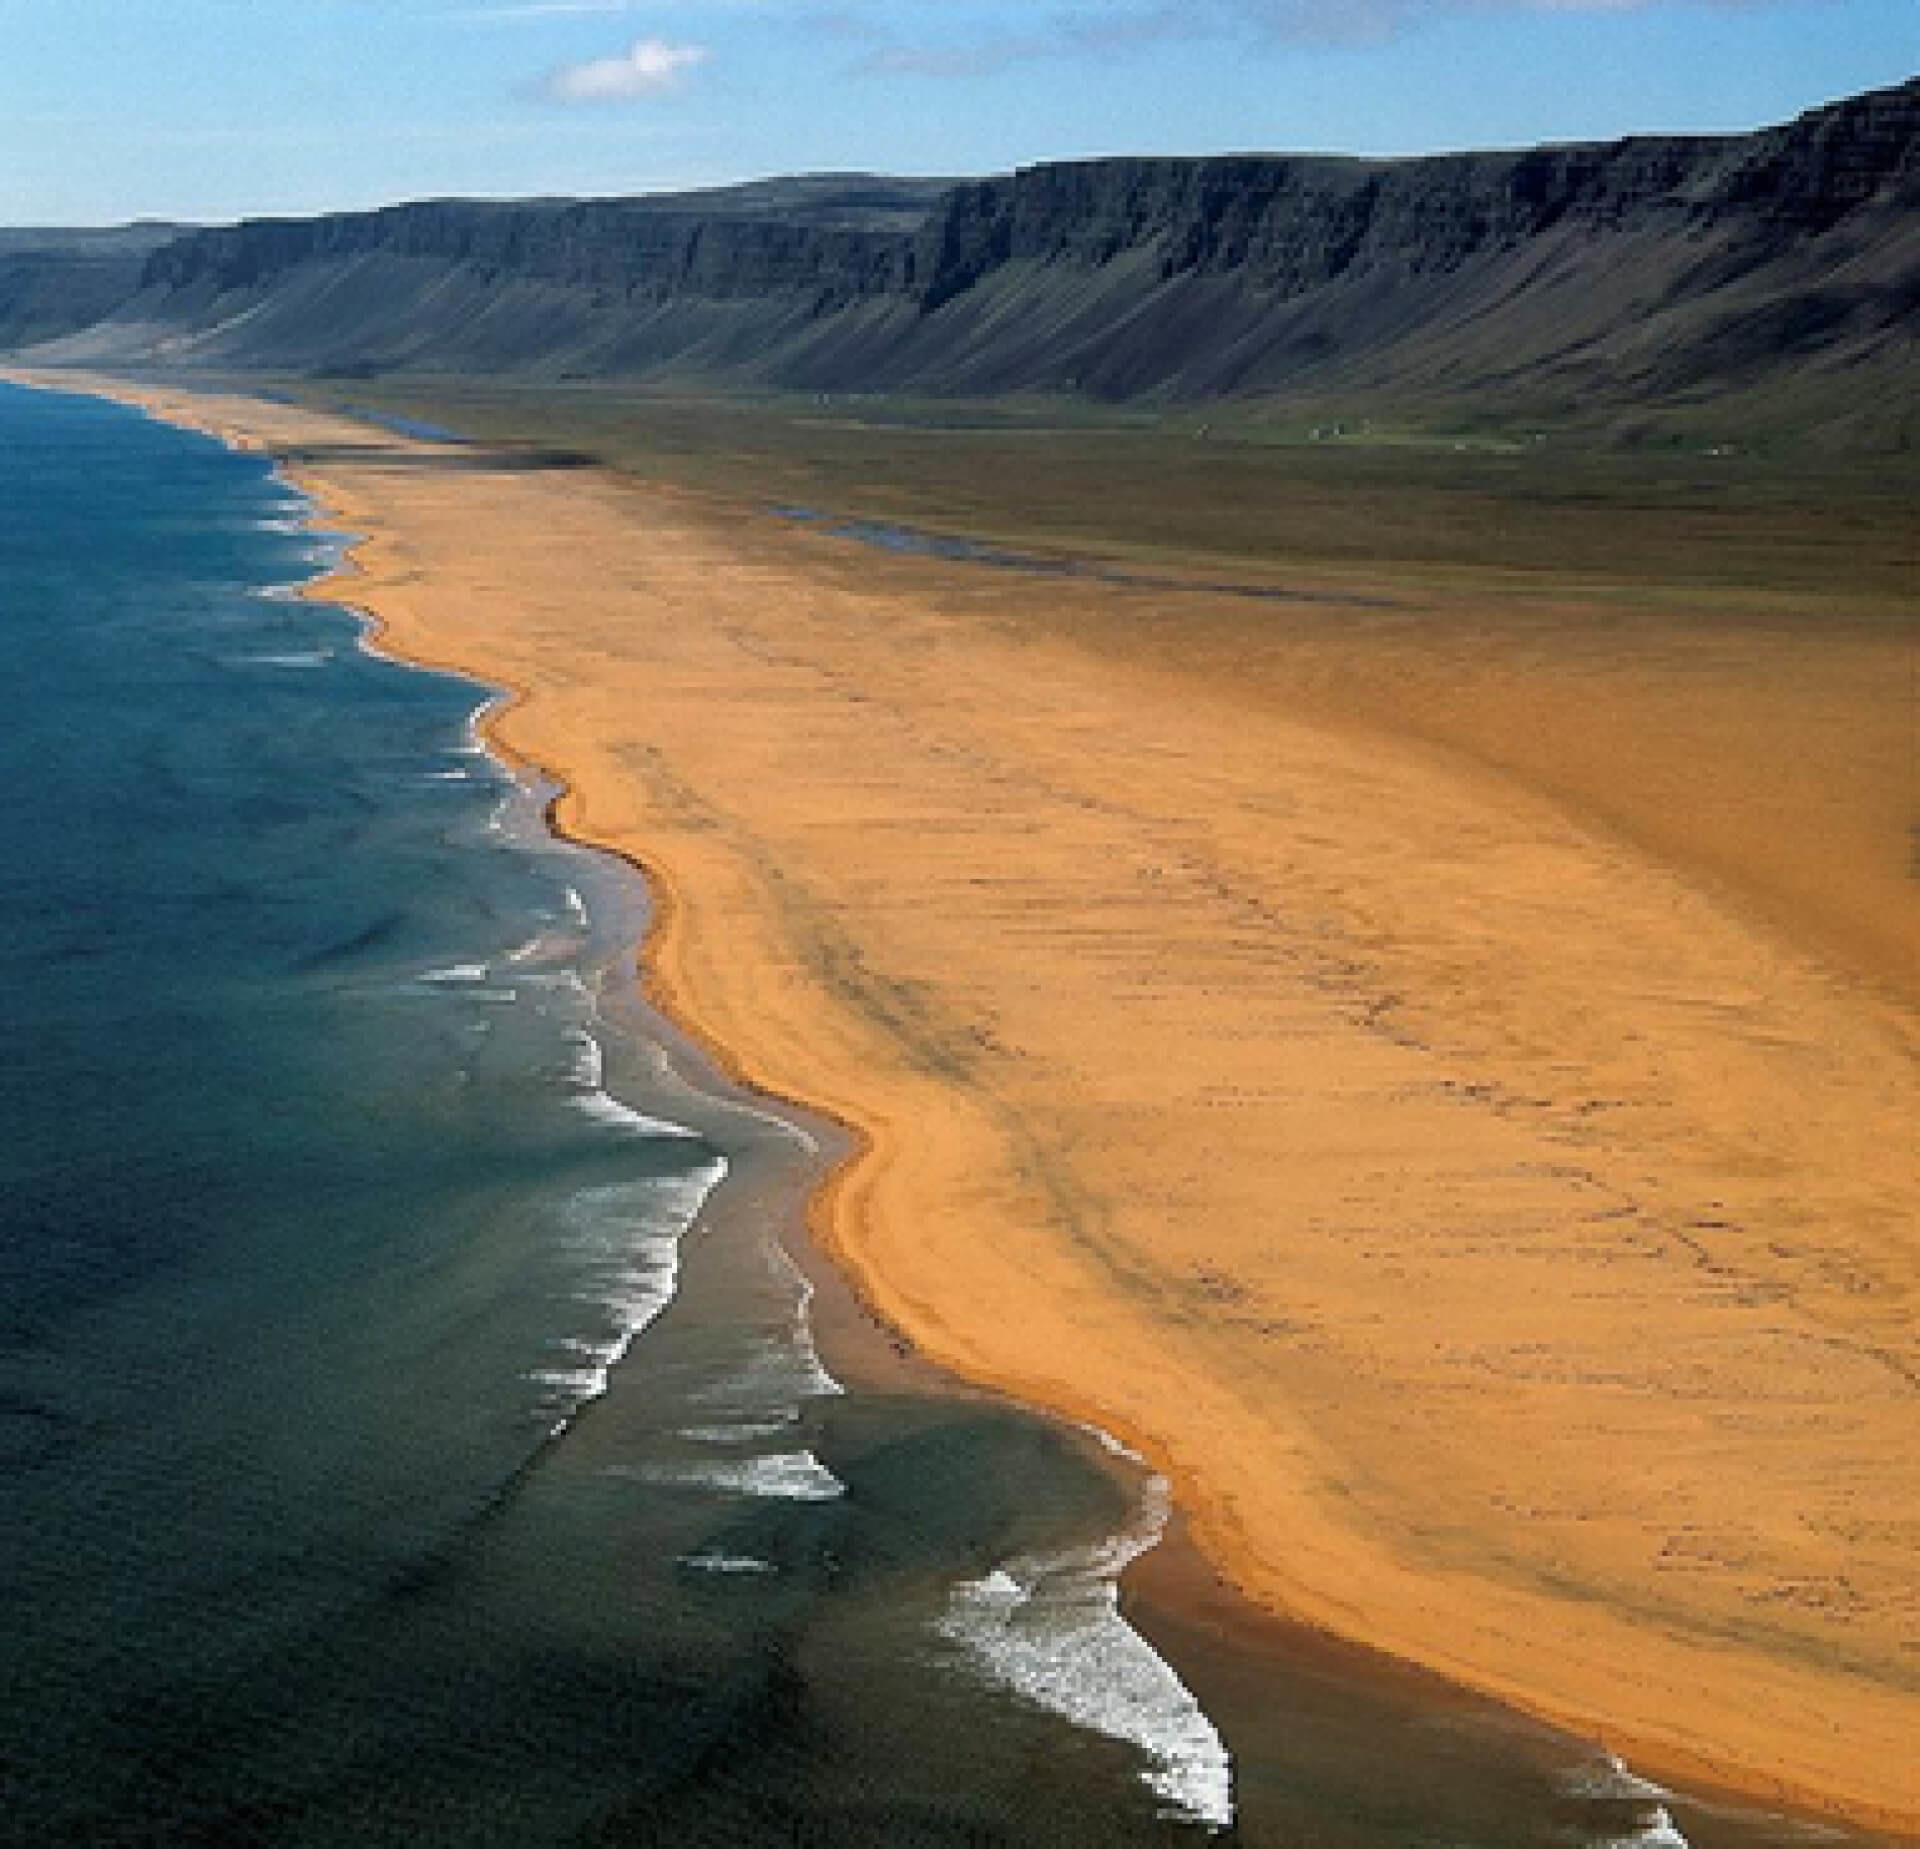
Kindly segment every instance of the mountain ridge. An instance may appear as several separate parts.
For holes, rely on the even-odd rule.
[[[649,199],[495,202],[437,201],[193,231],[152,246],[125,296],[31,348],[35,360],[348,376],[431,372],[559,380],[673,380],[728,387],[960,397],[1062,394],[1127,405],[1348,397],[1524,416],[1723,404],[1731,413],[1900,448],[1920,440],[1887,384],[1911,364],[1920,309],[1920,78],[1742,136],[1662,136],[1390,160],[1334,155],[1108,156],[962,182],[822,174]]]

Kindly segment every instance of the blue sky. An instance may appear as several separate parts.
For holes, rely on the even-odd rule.
[[[100,224],[148,215],[200,220],[353,207],[424,196],[629,193],[828,168],[959,175],[1100,152],[1277,149],[1391,154],[1652,132],[1742,130],[1920,71],[1920,0],[1030,0],[250,0],[0,0],[0,224]]]

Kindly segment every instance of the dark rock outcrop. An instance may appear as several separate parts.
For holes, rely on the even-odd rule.
[[[142,224],[114,229],[0,230],[0,350],[27,346],[83,329],[111,313],[139,286],[149,255],[181,235],[182,227],[164,224]]]
[[[1770,392],[1795,415],[1843,421],[1911,363],[1920,283],[1920,79],[1748,136],[1657,139],[1393,161],[1324,157],[1123,158],[1048,165],[964,185],[823,177],[648,200],[503,204],[445,202],[193,233],[155,251],[126,301],[51,357],[325,371],[504,372],[537,377],[682,377],[819,390],[985,395],[1034,391],[1177,401],[1246,394],[1379,397],[1528,414]]]

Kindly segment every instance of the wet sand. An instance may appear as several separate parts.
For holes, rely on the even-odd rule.
[[[342,594],[373,611],[397,651],[516,689],[492,723],[500,744],[566,781],[563,825],[641,862],[661,899],[646,964],[652,994],[738,1075],[847,1123],[863,1150],[815,1205],[815,1229],[874,1310],[938,1363],[1120,1433],[1170,1475],[1195,1541],[1232,1583],[1272,1609],[1389,1650],[1604,1740],[1640,1765],[1898,1829],[1920,1828],[1915,1400],[1916,996],[1908,855],[1911,640],[1883,622],[1793,621],[1791,610],[1619,614],[1571,591],[1490,610],[1486,588],[1379,583],[1384,616],[1264,605],[1261,629],[1205,593],[1018,579],[937,560],[882,559],[776,521],[606,475],[452,450],[283,405],[146,392],[155,409],[270,447],[362,542]]]

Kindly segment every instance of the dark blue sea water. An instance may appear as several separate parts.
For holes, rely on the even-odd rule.
[[[778,1171],[807,1165],[810,1133],[689,1081],[601,998],[640,921],[632,878],[545,836],[539,801],[476,746],[478,687],[376,658],[352,613],[291,595],[333,552],[266,464],[103,402],[0,388],[0,661],[10,695],[0,859],[0,1465],[5,1471],[6,1820],[12,1841],[781,1841],[852,1833],[944,1842],[997,1827],[1051,1759],[1063,1839],[1162,1832],[1219,1801],[1221,1749],[1177,1682],[1145,1689],[1199,1745],[1198,1772],[1010,1697],[975,1580],[1026,1545],[1098,1535],[1133,1519],[1113,1481],[1008,1414],[850,1403],[813,1351],[803,1282],[778,1245]],[[826,1405],[861,1511],[822,1452]],[[730,1168],[740,1207],[695,1221]]]
[[[643,896],[629,873],[546,835],[539,789],[515,781],[475,743],[482,689],[369,653],[352,612],[292,595],[334,552],[267,464],[97,400],[0,388],[0,672],[7,692],[0,873],[0,1836],[17,1844],[1122,1844],[1193,1841],[1510,1844],[1673,1842],[1661,1803],[1588,1750],[1475,1704],[1307,1651],[1293,1664],[1212,1634],[1180,1673],[1115,1607],[1115,1573],[1160,1531],[1155,1488],[1073,1435],[981,1399],[870,1379],[848,1392],[816,1352],[807,1285],[780,1241],[820,1163],[816,1129],[729,1091],[628,997]],[[1667,1801],[1696,1843],[1795,1840],[1791,1829]]]

